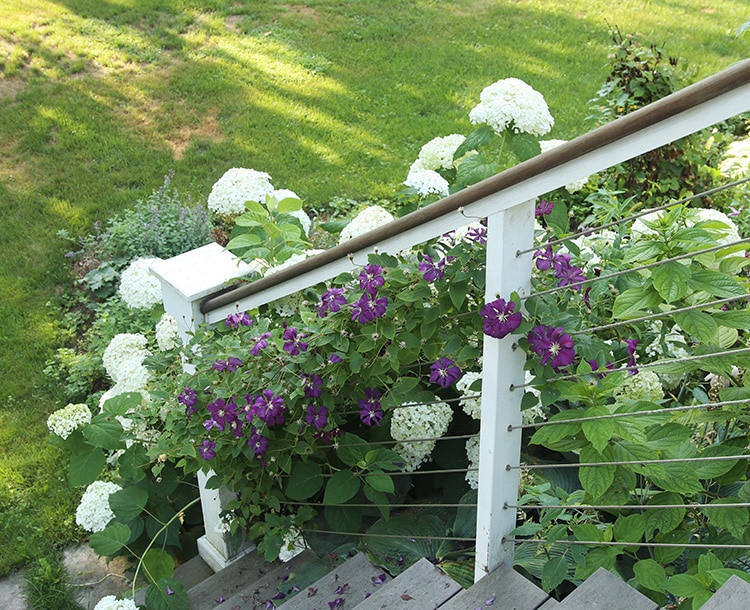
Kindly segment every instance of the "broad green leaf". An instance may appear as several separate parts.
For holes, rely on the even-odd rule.
[[[694,289],[706,292],[718,298],[725,298],[744,295],[748,293],[739,283],[736,278],[730,275],[714,271],[705,270],[693,273],[688,281],[689,286]]]
[[[705,574],[712,570],[720,569],[724,567],[724,564],[716,556],[713,552],[709,551],[700,555],[698,559],[698,572],[701,574]]]
[[[469,133],[464,141],[456,150],[454,154],[454,160],[458,160],[472,150],[476,150],[480,147],[492,141],[497,136],[492,128],[489,125],[483,124],[473,131],[474,132]]]
[[[596,500],[602,496],[612,484],[614,480],[616,470],[616,466],[609,466],[605,464],[601,464],[596,466],[581,467],[579,471],[579,478],[583,487],[591,496],[592,500]]]
[[[520,133],[512,135],[511,146],[512,150],[519,162],[525,161],[541,153],[541,148],[537,139],[532,135],[525,133]]]
[[[709,314],[696,310],[691,310],[681,313],[675,314],[674,319],[684,331],[693,336],[703,343],[711,343],[717,331],[718,326],[716,322]]]
[[[300,210],[302,207],[302,200],[292,197],[288,197],[279,201],[276,207],[278,213],[288,213]]]
[[[661,547],[657,547],[653,549],[654,559],[662,565],[667,565],[675,561],[678,557],[682,556],[690,540],[691,533],[681,529],[677,529],[665,534],[660,534],[655,537],[654,541],[660,543],[664,543],[677,546]],[[685,545],[684,547],[678,545]]]
[[[614,525],[614,536],[616,541],[621,542],[640,542],[643,536],[645,529],[644,521],[641,514],[635,514],[631,515],[618,517]]]
[[[129,486],[112,493],[109,497],[109,504],[117,519],[127,523],[139,517],[149,499],[149,495],[147,491],[139,487]]]
[[[686,513],[686,508],[661,508],[659,509],[647,509],[642,511],[642,516],[644,523],[646,536],[650,538],[657,530],[662,534],[670,532],[677,528],[682,522]],[[675,506],[684,505],[685,501],[681,495],[670,492],[663,492],[653,496],[647,504],[659,506]]]
[[[499,165],[494,162],[487,161],[482,154],[476,154],[464,158],[457,167],[456,184],[459,186],[468,186],[479,182],[496,174],[499,169]]]
[[[297,501],[307,500],[313,496],[323,487],[324,481],[319,463],[311,462],[297,462],[294,466],[286,490],[286,495],[291,499]]]
[[[678,574],[669,578],[664,589],[677,596],[690,598],[700,593],[706,589],[697,576],[686,574]]]
[[[637,561],[633,566],[634,574],[639,585],[645,588],[653,591],[664,592],[667,580],[666,572],[662,566],[654,560],[649,558]]]
[[[325,504],[342,504],[346,502],[356,495],[360,488],[360,481],[356,474],[348,470],[342,470],[337,472],[333,475],[325,486],[324,501]]]
[[[174,558],[163,549],[151,547],[142,557],[143,567],[143,572],[148,581],[152,584],[164,578],[172,578],[174,574]]]
[[[377,507],[383,519],[388,520],[390,516],[390,511],[388,499],[384,493],[377,491],[366,485],[363,488],[365,497]]]
[[[652,273],[652,279],[654,287],[667,303],[671,303],[686,296],[688,292],[687,280],[692,276],[689,267],[678,262],[671,261],[653,268]]]
[[[723,586],[732,575],[742,579],[746,582],[750,583],[750,574],[741,570],[721,567],[721,568],[712,569],[708,572],[713,579],[717,582],[719,587]]]
[[[737,329],[719,325],[718,329],[714,336],[713,343],[723,349],[726,350],[735,345],[739,338],[739,333]]]
[[[146,467],[150,464],[150,460],[143,445],[139,443],[134,443],[118,458],[118,473],[126,482],[136,483],[142,480],[146,475]]]
[[[744,310],[735,310],[737,311],[716,312],[712,312],[712,316],[717,323],[723,326],[729,327],[741,330],[745,330],[750,328],[750,311]]]
[[[659,306],[662,302],[662,298],[656,290],[650,286],[642,286],[628,289],[618,295],[614,301],[612,313],[614,319],[625,319],[639,317],[650,310]]]
[[[123,428],[119,421],[112,416],[101,414],[94,417],[89,425],[83,428],[83,433],[86,439],[92,444],[103,449],[116,450],[121,449],[125,449],[125,443],[122,439]]]
[[[104,530],[92,534],[89,543],[92,549],[97,555],[104,556],[111,556],[119,552],[127,543],[131,536],[131,532],[127,525],[114,520]]]
[[[326,506],[324,510],[325,516],[332,529],[342,532],[357,533],[359,532],[362,520],[362,508],[354,506]]]
[[[686,494],[691,493],[700,493],[704,491],[694,469],[687,463],[665,463],[645,466],[645,475],[656,485],[665,491],[669,491]]]
[[[248,248],[259,245],[263,241],[260,236],[253,233],[245,233],[233,238],[228,242],[226,248],[230,250],[241,248]]]
[[[601,453],[609,443],[610,439],[614,436],[616,428],[616,420],[612,419],[604,419],[600,420],[586,421],[582,422],[581,427],[585,437],[589,440],[594,448]],[[610,412],[604,407],[596,407],[589,410],[588,415],[592,416],[601,415],[605,415]]]
[[[736,538],[742,540],[749,519],[747,507],[733,507],[731,508],[705,508],[701,510],[707,517],[710,523],[716,527],[725,529]],[[711,502],[711,504],[729,503],[736,502],[737,498],[720,498]]]
[[[467,290],[468,282],[464,281],[465,282],[451,282],[449,285],[449,294],[451,301],[456,309],[456,310],[460,310],[467,296]]]
[[[149,586],[146,592],[146,607],[150,610],[183,610],[189,607],[190,604],[187,593],[181,583],[173,578],[163,579]]]
[[[123,416],[140,405],[143,399],[142,395],[138,392],[127,392],[108,399],[104,404],[102,410],[102,414],[110,416]]]
[[[548,592],[554,589],[566,579],[568,571],[568,565],[569,559],[565,556],[553,558],[546,562],[542,570],[542,581],[541,583],[542,589]]]
[[[655,258],[662,253],[664,246],[660,241],[643,239],[632,244],[627,248],[623,262],[630,263],[639,262],[644,263]]]
[[[365,484],[376,491],[387,493],[394,493],[394,485],[391,476],[384,474],[369,474],[364,477]]]
[[[97,447],[90,447],[90,450],[82,453],[72,455],[70,459],[69,472],[70,484],[76,487],[81,486],[86,486],[98,479],[99,476],[106,463],[106,457],[103,450]]]

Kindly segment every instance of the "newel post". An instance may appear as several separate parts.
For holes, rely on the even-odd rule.
[[[524,371],[525,353],[516,347],[517,336],[511,335],[501,339],[484,336],[479,468],[475,581],[504,564],[513,566],[514,542],[508,535],[516,526],[516,510],[504,506],[517,504],[519,477],[519,469],[507,470],[506,465],[519,465],[521,444],[521,429],[508,429],[521,424],[521,401],[524,389],[511,390],[512,385],[524,384]],[[530,286],[532,254],[528,253],[518,256],[518,252],[531,248],[533,244],[534,204],[533,199],[488,217],[485,303],[501,297],[509,301],[511,293],[528,294]]]
[[[218,244],[213,243],[166,260],[155,262],[151,267],[151,272],[162,282],[162,294],[165,311],[176,318],[181,339],[187,343],[191,333],[205,320],[200,311],[200,300],[225,286],[229,280],[248,274],[250,268]],[[220,514],[226,504],[234,498],[228,489],[207,489],[206,482],[212,473],[199,473],[198,480],[206,535],[197,540],[200,557],[215,571],[223,570],[237,555],[238,549],[233,548],[226,533],[220,532]],[[190,370],[190,366],[186,363],[185,370]]]

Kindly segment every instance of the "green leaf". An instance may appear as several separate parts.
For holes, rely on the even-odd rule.
[[[663,464],[647,465],[645,468],[645,474],[653,483],[665,491],[688,494],[689,493],[700,493],[704,491],[702,485],[698,479],[694,468],[685,463],[661,463]]]
[[[742,540],[749,518],[748,513],[748,509],[743,507],[729,508],[703,508],[702,511],[707,517],[710,523],[716,527],[725,529],[737,539]],[[729,503],[736,502],[737,498],[719,498],[711,502],[711,504]]]
[[[77,454],[72,455],[70,459],[69,472],[69,477],[71,485],[76,486],[86,486],[98,479],[99,476],[106,463],[106,457],[103,450],[97,447],[90,447],[90,450]]]
[[[127,392],[108,399],[104,404],[102,410],[102,414],[107,415],[112,417],[117,416],[123,416],[140,405],[143,399],[142,395],[138,392]]]
[[[153,584],[162,579],[168,578],[172,578],[174,574],[174,558],[163,549],[151,547],[142,557],[142,563],[144,574],[148,581]]]
[[[616,542],[638,542],[642,539],[645,529],[644,521],[641,514],[634,514],[626,516],[619,516],[615,522],[613,531]]]
[[[361,461],[365,459],[370,447],[365,440],[353,433],[347,433],[341,440],[337,450],[337,454],[340,460],[348,466],[354,467]]]
[[[667,533],[676,529],[682,522],[686,513],[686,508],[668,508],[666,509],[647,509],[643,511],[643,518],[646,536],[650,538],[657,530],[661,533]],[[648,503],[650,505],[676,506],[685,504],[685,500],[681,495],[670,492],[663,492],[653,496]]]
[[[354,506],[326,506],[324,510],[325,516],[332,529],[342,532],[354,533],[358,533],[360,529],[362,518],[362,508]]]
[[[624,259],[625,263],[639,262],[644,263],[654,259],[662,253],[664,247],[660,241],[643,239],[632,244],[627,248]]]
[[[457,168],[456,182],[457,186],[464,187],[477,183],[496,174],[500,166],[496,163],[487,161],[482,154],[476,154],[465,158],[461,161]]]
[[[390,516],[390,510],[388,498],[384,493],[377,491],[366,485],[365,485],[363,489],[366,497],[370,502],[376,505],[384,520],[388,520]]]
[[[717,323],[723,326],[743,330],[750,328],[750,311],[744,310],[735,310],[737,311],[717,312],[712,312],[712,316]]]
[[[706,270],[693,273],[688,281],[688,285],[693,289],[706,292],[715,297],[720,298],[725,298],[744,295],[748,293],[739,283],[736,278],[730,275],[714,271]]]
[[[134,443],[118,458],[118,473],[126,482],[136,483],[143,479],[146,475],[146,467],[151,463],[144,446],[138,443]]]
[[[356,495],[360,488],[360,481],[356,474],[348,470],[342,470],[335,473],[328,482],[325,487],[324,500],[324,504],[341,504],[346,502]]]
[[[653,591],[664,592],[666,585],[667,579],[665,570],[659,563],[652,559],[644,559],[636,562],[633,566],[634,575],[639,585],[645,588]]]
[[[589,440],[597,452],[601,453],[615,434],[617,425],[614,419],[603,419],[601,420],[586,421],[582,422],[581,427],[585,437]],[[610,412],[605,408],[596,407],[588,411],[587,416],[607,415]]]
[[[684,297],[688,292],[687,281],[691,276],[690,268],[678,262],[673,261],[664,263],[652,269],[652,279],[654,287],[667,303],[671,303]]]
[[[286,490],[286,495],[291,499],[297,501],[307,500],[316,494],[323,486],[324,481],[319,463],[311,462],[299,462],[294,465]]]
[[[92,444],[103,449],[114,450],[125,449],[125,443],[122,439],[123,428],[119,421],[112,416],[101,414],[93,417],[90,424],[83,429],[83,433],[86,439]]]
[[[513,134],[511,141],[511,148],[520,163],[521,162],[525,161],[541,153],[541,148],[537,139],[532,135],[525,133]]]
[[[461,145],[456,150],[454,154],[454,160],[458,160],[472,150],[476,150],[480,147],[492,141],[496,136],[495,132],[490,126],[483,124],[469,134]]]
[[[650,286],[642,286],[626,290],[617,296],[613,305],[612,316],[616,319],[625,319],[638,317],[651,309],[658,307],[662,302],[662,298],[656,290]]]
[[[385,493],[394,493],[394,485],[391,476],[384,474],[369,474],[363,478],[366,485],[377,491]]]
[[[591,496],[593,501],[600,498],[612,484],[614,480],[617,467],[608,465],[602,460],[598,453],[589,446],[584,446],[580,452],[580,459],[582,463],[600,463],[596,466],[581,467],[579,470],[579,478],[584,489]]]
[[[716,334],[718,326],[716,322],[709,314],[696,310],[691,310],[681,313],[675,314],[674,319],[684,331],[693,336],[703,343],[710,343]]]
[[[104,556],[110,556],[119,552],[127,543],[131,536],[131,532],[128,526],[118,521],[114,521],[107,526],[104,530],[92,534],[89,543],[92,549],[97,555]]]
[[[245,233],[233,238],[227,243],[226,248],[230,250],[242,248],[248,248],[259,245],[263,242],[260,236],[253,233]]]
[[[189,607],[190,604],[187,593],[181,583],[173,578],[167,578],[159,580],[156,584],[150,585],[146,592],[146,607],[150,610],[183,610]]]
[[[116,517],[121,521],[128,522],[133,520],[140,516],[148,501],[149,495],[147,491],[139,487],[129,486],[112,493],[109,497],[109,504]]]
[[[300,210],[302,207],[302,200],[292,197],[288,197],[279,201],[276,207],[278,213],[288,213]]]
[[[547,560],[542,569],[542,580],[541,585],[542,589],[548,592],[554,589],[566,579],[568,571],[568,559],[565,555]]]
[[[695,576],[687,574],[678,574],[669,578],[664,589],[677,596],[691,598],[706,590],[701,581]]]
[[[462,282],[451,282],[449,285],[449,294],[451,301],[456,309],[456,310],[460,310],[467,296],[467,288],[468,284],[467,280]]]

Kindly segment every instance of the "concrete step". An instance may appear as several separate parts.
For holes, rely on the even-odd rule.
[[[558,605],[557,610],[658,610],[658,605],[647,597],[633,588],[620,578],[604,568],[600,568]]]

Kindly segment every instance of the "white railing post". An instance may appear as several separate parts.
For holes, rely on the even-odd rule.
[[[520,425],[522,420],[520,407],[523,390],[511,390],[512,384],[524,384],[525,353],[516,347],[516,338],[512,335],[501,339],[485,336],[483,350],[482,395],[478,497],[475,581],[491,572],[502,564],[513,566],[514,541],[507,536],[516,526],[516,510],[503,507],[508,504],[515,505],[518,496],[519,474],[518,469],[508,470],[507,465],[518,465],[520,460],[521,429],[509,430],[510,426]],[[531,247],[533,243],[534,201],[528,201],[488,217],[485,303],[501,297],[509,301],[512,291],[522,296],[530,290],[532,253],[517,256],[517,252]]]
[[[215,242],[169,259],[155,262],[150,271],[161,280],[164,310],[176,319],[182,341],[187,343],[191,334],[206,319],[200,311],[200,300],[224,287],[228,281],[246,275],[249,271],[249,267]],[[211,471],[207,474],[199,473],[198,479],[205,530],[205,534],[197,541],[200,557],[215,571],[219,571],[231,563],[238,556],[238,551],[230,542],[228,534],[222,532],[220,514],[225,506],[234,496],[228,489],[207,489],[206,482],[211,475]],[[190,365],[186,364],[184,369],[190,371]]]

